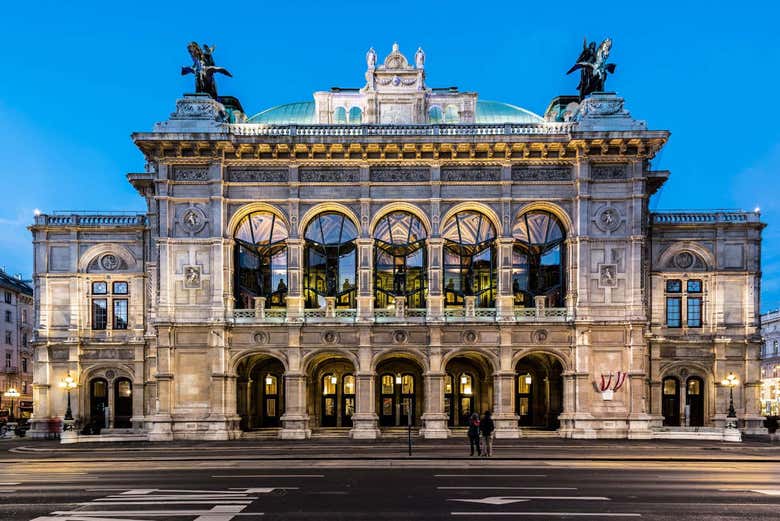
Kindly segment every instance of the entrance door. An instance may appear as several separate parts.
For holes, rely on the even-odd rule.
[[[104,425],[104,410],[108,405],[108,384],[106,380],[102,378],[95,378],[90,381],[90,417],[93,422],[98,422],[101,426]]]
[[[126,378],[120,378],[115,381],[115,396],[114,427],[119,428],[132,428],[131,420],[132,416],[132,384],[130,380]]]
[[[689,377],[686,384],[686,404],[689,408],[689,412],[690,426],[704,426],[704,405],[703,382],[701,378],[697,377]]]
[[[391,374],[385,374],[381,376],[380,387],[380,426],[391,426],[395,425],[395,412],[396,408],[395,393],[395,376]]]
[[[533,376],[529,373],[517,375],[517,382],[516,387],[517,391],[516,400],[516,414],[520,417],[519,422],[520,426],[533,426],[533,410],[532,406],[533,392]]]
[[[262,416],[261,423],[263,427],[278,427],[280,415],[279,388],[279,381],[278,376],[268,373],[263,377]]]
[[[444,386],[444,411],[448,416],[448,426],[454,426],[453,405],[453,377],[448,373],[445,377]]]
[[[468,426],[469,418],[474,411],[474,379],[472,375],[467,373],[462,373],[459,377],[458,410],[459,415],[458,420],[460,426]]]
[[[322,379],[322,418],[321,425],[324,427],[335,427],[337,424],[337,386],[338,378],[333,374],[325,374]]]
[[[664,418],[663,425],[668,426],[680,426],[680,400],[679,383],[677,379],[673,377],[668,377],[663,379],[662,388],[662,414]]]
[[[348,374],[343,376],[342,381],[342,417],[341,426],[353,426],[352,417],[355,411],[355,379],[354,375]]]
[[[410,418],[413,426],[415,422],[415,387],[414,376],[411,374],[405,374],[401,376],[400,397],[400,416],[397,420],[396,425],[407,426],[410,424]]]

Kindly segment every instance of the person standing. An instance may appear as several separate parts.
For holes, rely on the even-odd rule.
[[[475,456],[475,450],[478,457],[481,454],[480,443],[480,422],[479,415],[475,412],[470,415],[468,426],[468,435],[470,443],[470,456]]]
[[[484,414],[479,426],[483,440],[482,447],[482,456],[491,457],[492,453],[493,434],[495,429],[494,421],[492,419],[492,415],[490,411],[486,411]]]

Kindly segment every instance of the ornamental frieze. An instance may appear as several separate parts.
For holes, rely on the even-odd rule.
[[[511,173],[513,181],[560,181],[571,180],[571,167],[534,167],[514,166]]]
[[[440,177],[442,181],[499,181],[501,173],[500,167],[486,168],[442,167]]]
[[[182,166],[180,167],[174,167],[172,178],[177,181],[204,181],[208,180],[208,167],[202,167]]]
[[[301,168],[299,171],[299,178],[300,182],[359,182],[359,169],[355,168],[351,169],[343,168]]]
[[[625,179],[627,176],[627,170],[625,165],[595,165],[591,167],[591,178],[594,180],[608,180]]]
[[[430,170],[427,168],[408,168],[391,167],[387,168],[371,168],[370,173],[370,180],[376,182],[427,182],[430,178]]]
[[[262,182],[285,183],[288,181],[288,169],[263,169],[241,168],[229,168],[227,174],[227,180],[231,182]]]

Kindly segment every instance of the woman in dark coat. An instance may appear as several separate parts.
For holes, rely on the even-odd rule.
[[[468,435],[470,443],[470,455],[475,456],[475,448],[477,457],[481,454],[480,443],[480,424],[479,415],[475,412],[470,416],[468,424]]]
[[[488,457],[492,456],[492,451],[493,433],[495,429],[495,425],[490,411],[486,411],[480,423],[480,431],[483,439],[482,456]]]

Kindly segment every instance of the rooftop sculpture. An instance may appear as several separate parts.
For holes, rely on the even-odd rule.
[[[607,78],[607,74],[613,74],[617,65],[611,63],[607,63],[612,44],[611,38],[607,38],[596,48],[595,41],[588,44],[585,38],[583,42],[583,49],[575,64],[566,72],[569,74],[579,69],[581,74],[578,86],[580,101],[586,96],[594,92],[602,92]]]
[[[215,100],[218,98],[217,94],[216,83],[213,77],[214,73],[220,73],[232,78],[232,74],[226,69],[221,67],[214,66],[213,53],[215,46],[209,46],[205,44],[201,47],[195,42],[191,42],[187,47],[189,53],[193,61],[192,67],[182,67],[181,72],[182,75],[193,74],[195,77],[195,87],[196,93],[207,93]]]

